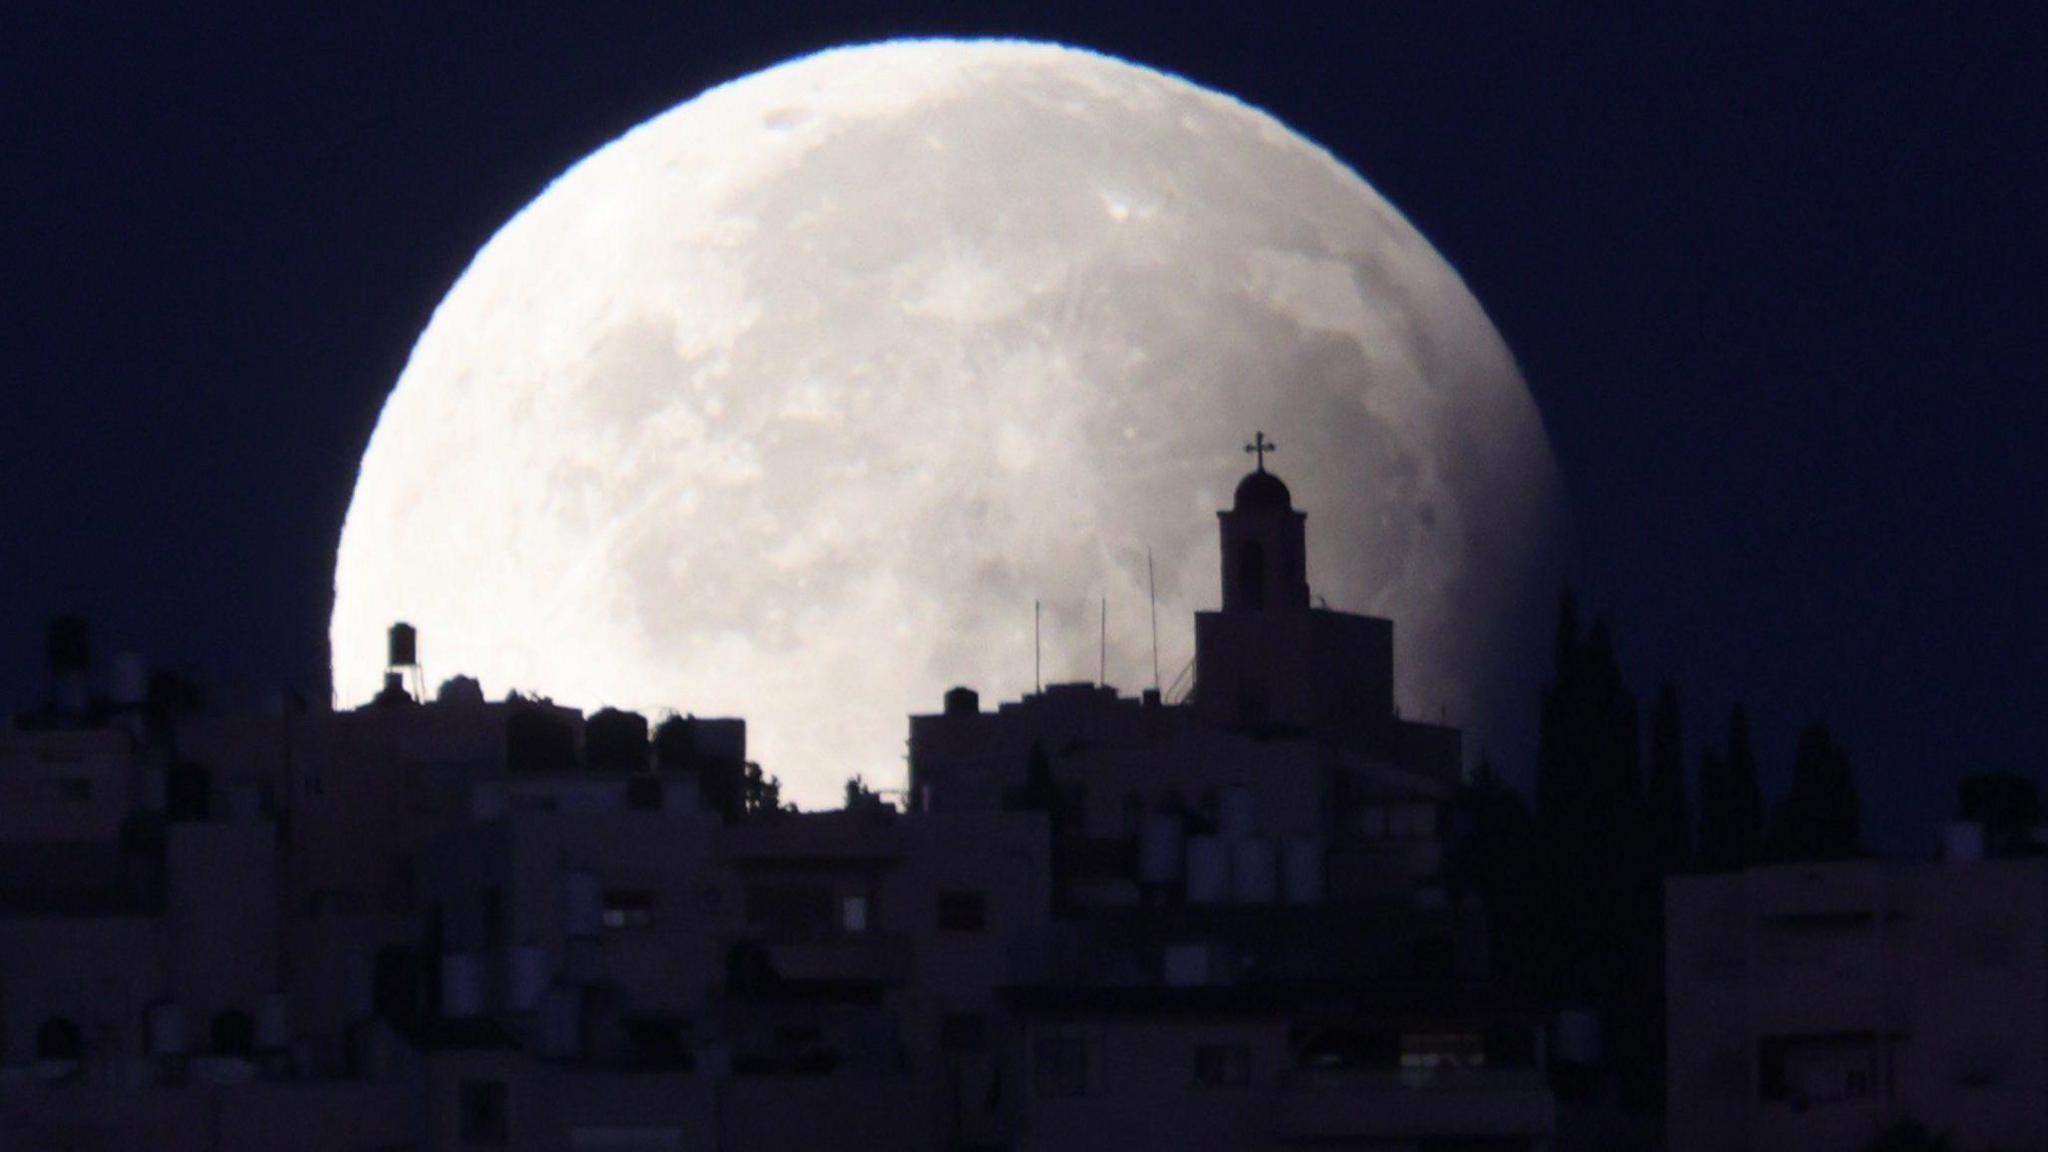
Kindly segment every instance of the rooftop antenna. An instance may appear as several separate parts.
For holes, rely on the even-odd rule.
[[[1042,692],[1042,652],[1041,633],[1042,603],[1034,600],[1034,692]]]
[[[1106,594],[1101,601],[1099,653],[1098,688],[1106,684]]]
[[[1156,583],[1152,549],[1147,545],[1148,591],[1153,670],[1154,674],[1152,686],[1155,693],[1161,689],[1160,676],[1156,605]]]

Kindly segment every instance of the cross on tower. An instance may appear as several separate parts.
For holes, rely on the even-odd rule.
[[[1266,439],[1261,430],[1255,434],[1254,442],[1245,446],[1244,451],[1257,457],[1257,470],[1261,473],[1265,472],[1263,460],[1266,453],[1277,451],[1277,445]]]

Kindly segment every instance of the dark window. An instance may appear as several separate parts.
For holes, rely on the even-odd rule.
[[[979,1054],[987,1051],[987,1035],[986,1018],[980,1013],[954,1012],[945,1014],[941,1023],[940,1046],[942,1051],[951,1054]]]
[[[1246,610],[1262,610],[1265,606],[1265,560],[1262,546],[1256,541],[1247,541],[1241,545],[1238,551],[1238,581],[1241,607]]]
[[[1250,1082],[1250,1051],[1246,1044],[1200,1044],[1195,1048],[1195,1075],[1198,1083],[1207,1086],[1243,1086]]]
[[[500,887],[493,885],[482,889],[480,901],[482,909],[483,929],[486,945],[492,948],[502,947],[505,942],[505,915],[503,893]]]
[[[645,1069],[681,1069],[690,1066],[690,1053],[686,1043],[686,1027],[680,1019],[668,1016],[631,1017],[624,1021],[624,1029],[631,1047],[634,1066]]]
[[[1101,1091],[1101,1076],[1097,1046],[1093,1037],[1077,1034],[1061,1033],[1038,1036],[1033,1047],[1033,1083],[1038,1095],[1048,1097],[1085,1095]]]
[[[983,893],[967,891],[946,891],[940,893],[938,899],[938,916],[940,930],[950,932],[982,932],[986,926],[986,901]]]
[[[652,773],[641,773],[629,777],[625,787],[626,805],[629,810],[642,811],[657,811],[663,809],[664,797],[663,781]]]
[[[237,1010],[227,1010],[218,1014],[212,1022],[210,1036],[212,1052],[217,1055],[249,1059],[253,1057],[255,1046],[255,1031],[253,1021],[247,1013]]]
[[[417,1015],[419,1002],[419,968],[413,949],[400,945],[391,945],[379,950],[374,960],[372,986],[373,1008],[380,1016],[402,1027],[410,1025]]]
[[[53,1061],[77,1061],[83,1057],[83,1037],[79,1025],[70,1019],[59,1017],[50,1019],[43,1023],[37,1032],[36,1053],[38,1060]]]
[[[1761,1037],[1757,1050],[1758,1094],[1763,1101],[1786,1101],[1796,1108],[1868,1096],[1874,1089],[1879,1058],[1877,1038],[1868,1032],[1844,1032]],[[1987,1054],[1997,1059],[1995,1050],[1987,1050]]]
[[[36,781],[36,799],[47,802],[78,803],[89,802],[93,796],[93,781],[84,777],[47,777]]]
[[[466,1145],[500,1147],[509,1145],[509,1095],[507,1086],[502,1080],[469,1080],[459,1084],[459,1140]]]
[[[795,943],[832,939],[841,933],[842,911],[834,892],[825,886],[789,883],[765,883],[748,886],[744,894],[746,920],[749,926],[759,928],[767,940],[774,943]]]
[[[606,929],[641,930],[651,926],[653,901],[652,893],[644,889],[610,889],[605,892],[602,919]]]

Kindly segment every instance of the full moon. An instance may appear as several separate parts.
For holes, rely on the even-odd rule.
[[[1238,449],[1261,430],[1308,521],[1310,586],[1330,607],[1392,618],[1403,714],[1466,726],[1468,751],[1524,732],[1555,579],[1562,490],[1539,414],[1505,344],[1456,273],[1387,201],[1331,155],[1262,112],[1173,76],[1082,50],[1012,41],[899,41],[812,54],[711,90],[642,124],[573,166],[492,237],[437,308],[382,411],[340,536],[330,640],[336,702],[361,704],[380,688],[387,625],[414,623],[428,676],[474,675],[493,696],[520,689],[574,705],[745,717],[752,756],[805,806],[834,804],[847,777],[901,787],[908,712],[936,711],[949,685],[1011,700],[1034,686],[1034,603],[1043,605],[1043,679],[1152,685],[1151,586],[1156,586],[1159,681],[1171,691],[1193,658],[1192,612],[1220,602],[1216,517],[1251,461]]]

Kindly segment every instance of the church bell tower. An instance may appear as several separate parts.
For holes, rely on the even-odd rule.
[[[1237,486],[1232,507],[1219,513],[1223,602],[1220,611],[1196,613],[1196,711],[1207,720],[1222,727],[1267,732],[1295,732],[1335,741],[1381,745],[1392,726],[1392,625],[1387,620],[1312,607],[1306,575],[1306,513],[1294,509],[1288,486],[1264,467],[1264,457],[1276,449],[1260,432],[1245,450],[1256,457],[1255,467]]]
[[[1290,489],[1279,478],[1264,469],[1264,455],[1277,449],[1260,431],[1245,451],[1256,455],[1256,470],[1246,475],[1237,487],[1232,508],[1220,512],[1223,606],[1225,613],[1298,612],[1308,609],[1310,603],[1305,568],[1305,513],[1292,509]]]

